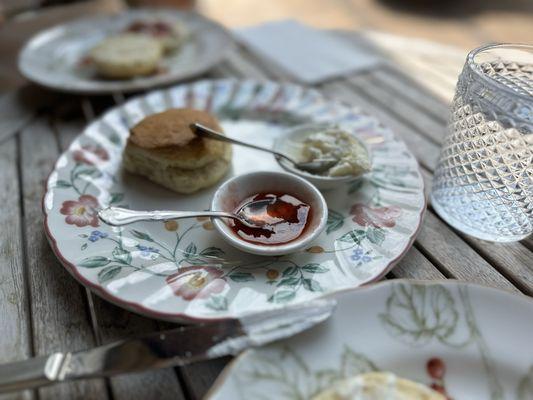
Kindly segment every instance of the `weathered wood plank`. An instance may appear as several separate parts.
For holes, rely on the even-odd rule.
[[[485,285],[504,289],[516,292],[518,289],[495,269],[455,233],[432,212],[428,210],[425,217],[424,223],[416,241],[416,247],[434,264],[446,275],[463,281],[479,283]]]
[[[133,400],[137,399],[142,400],[146,399],[177,400],[185,399],[177,376],[173,368],[164,369],[117,376],[110,378],[110,384],[114,399]],[[104,343],[155,331],[159,329],[157,321],[140,316],[113,305],[95,296],[95,313],[101,338]]]
[[[30,298],[31,303],[34,347],[36,355],[42,355],[61,350],[75,350],[89,348],[96,344],[86,310],[84,291],[61,265],[52,252],[44,234],[41,201],[44,191],[46,179],[53,166],[58,155],[57,141],[48,120],[44,118],[38,118],[21,131],[21,156],[23,191],[23,202],[25,217],[25,237]],[[39,389],[39,399],[55,399],[59,398],[80,399],[99,399],[106,398],[103,380],[86,380]]]
[[[232,52],[226,57],[225,62],[220,65],[217,70],[223,71],[222,74],[229,76],[244,78],[248,78],[260,80],[275,79],[280,80],[284,78],[280,75],[279,77],[265,69],[258,66],[259,62],[255,56],[251,54],[241,47],[240,49]],[[274,65],[269,68],[274,69]]]
[[[445,277],[417,248],[412,247],[405,256],[392,270],[391,274],[394,278],[403,279],[436,280],[434,279],[445,279]]]
[[[114,399],[140,400],[153,398],[162,399],[184,399],[175,371],[171,368],[155,371],[150,371],[113,377],[109,379],[112,393]],[[153,331],[159,329],[157,322],[153,320],[139,316],[112,305],[87,291],[90,301],[94,306],[93,312],[95,320],[94,325],[100,340],[104,343]],[[61,110],[61,115],[54,122],[58,133],[61,149],[65,150],[70,144],[83,130],[88,120],[96,117],[111,103],[109,98],[98,98],[96,103],[88,99],[83,99],[79,107],[68,107]]]
[[[358,74],[348,78],[348,82],[354,86],[358,91],[363,93],[370,99],[391,114],[399,121],[410,127],[417,130],[421,135],[426,137],[431,141],[437,144],[442,143],[446,131],[445,124],[441,121],[437,121],[431,116],[422,111],[415,105],[415,106],[403,96],[400,96],[388,88],[384,88],[379,85],[373,77],[374,71],[366,73]]]
[[[226,357],[197,363],[184,367],[178,369],[184,383],[184,391],[186,392],[188,400],[197,400],[202,399],[214,382],[225,366],[231,361],[232,357]]]
[[[0,364],[24,359],[32,356],[31,329],[27,291],[25,283],[24,262],[21,229],[20,191],[17,167],[17,138],[11,138],[0,145],[0,200],[0,225],[3,229],[0,229],[0,319],[1,323],[0,348]],[[33,392],[25,391],[6,395],[0,395],[0,399],[6,400],[25,399],[33,399]]]
[[[375,80],[380,86],[388,87],[389,91],[394,92],[403,97],[409,98],[410,102],[437,120],[445,122],[449,113],[448,101],[436,96],[424,87],[412,77],[413,72],[404,68],[390,61],[384,62],[378,67],[371,71],[371,78]],[[365,48],[370,51],[380,53],[380,49],[376,49],[375,43],[369,42],[369,38],[351,31],[346,31],[334,31],[334,34],[353,43],[357,46]],[[433,61],[432,65],[443,69],[448,75],[457,76],[457,64],[455,61],[451,66],[447,63],[448,57],[441,57],[440,61],[436,66]],[[419,77],[419,81],[425,78],[429,80],[427,76]]]
[[[533,235],[530,235],[528,238],[524,239],[520,242],[522,244],[531,251],[533,252]]]
[[[494,243],[481,240],[462,233],[450,227],[443,221],[439,219],[446,228],[451,229],[468,244],[473,248],[496,269],[523,292],[529,295],[533,295],[533,252],[520,242],[512,243]],[[422,173],[425,183],[426,189],[430,191],[431,185],[431,173],[425,169],[422,169]],[[434,212],[431,206],[431,201],[428,196],[429,206],[430,210]]]
[[[390,91],[407,98],[414,104],[437,120],[446,123],[450,112],[449,105],[441,99],[436,98],[433,94],[421,87],[408,76],[392,67],[385,67],[385,68],[374,71],[373,75],[377,81],[384,87],[388,87]]]
[[[503,275],[523,292],[533,297],[533,252],[518,242],[514,243],[493,243],[485,241],[466,235],[462,235],[463,239],[475,249]]]
[[[51,107],[58,98],[57,94],[31,84],[29,84],[16,90],[10,91],[0,96],[0,143],[16,133],[26,125],[34,118],[38,111],[44,107]]]
[[[463,55],[455,49],[429,42],[410,38],[401,37],[379,32],[362,32],[361,35],[374,44],[379,52],[385,54],[386,62],[408,75],[421,86],[425,87],[439,97],[448,101],[452,98],[454,92],[455,84],[463,62]],[[360,35],[352,35],[356,38]]]

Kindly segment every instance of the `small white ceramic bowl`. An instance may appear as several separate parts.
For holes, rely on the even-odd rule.
[[[297,144],[302,142],[308,135],[320,132],[335,125],[331,123],[312,123],[298,126],[286,131],[278,138],[274,142],[274,150],[292,157],[298,160],[298,153],[300,150]],[[357,176],[348,176],[334,177],[315,175],[295,168],[292,163],[284,159],[276,158],[282,168],[289,172],[304,178],[321,190],[328,190],[343,186],[349,182],[353,182],[362,178],[364,174]],[[371,162],[372,160],[371,154],[367,145],[358,138],[354,136],[366,149]],[[341,125],[340,128],[350,132],[350,129]]]
[[[223,183],[215,193],[211,205],[211,210],[233,212],[244,199],[258,193],[271,191],[276,192],[283,192],[294,196],[311,206],[311,213],[310,224],[300,237],[286,244],[274,245],[261,245],[248,242],[237,236],[224,220],[217,218],[212,220],[217,230],[228,243],[243,251],[254,254],[270,256],[289,254],[305,248],[323,231],[326,225],[328,213],[327,203],[319,190],[307,181],[295,175],[281,172],[254,172],[248,174],[236,176]]]

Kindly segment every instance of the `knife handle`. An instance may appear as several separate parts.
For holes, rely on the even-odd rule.
[[[42,386],[50,384],[62,380],[62,366],[66,358],[70,357],[69,353],[55,353],[50,355],[38,357],[26,360],[8,364],[0,365],[0,394],[3,393]]]

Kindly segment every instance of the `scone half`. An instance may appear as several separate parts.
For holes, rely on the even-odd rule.
[[[146,177],[152,181],[178,193],[187,194],[193,193],[201,189],[209,187],[218,182],[228,171],[231,165],[231,156],[232,150],[230,146],[226,146],[222,157],[218,157],[205,164],[198,168],[181,168],[173,165],[151,153],[152,150],[140,149],[143,151],[131,150],[126,150],[124,154],[123,163],[124,168],[129,172],[141,175]]]
[[[159,41],[145,35],[129,33],[107,38],[90,51],[90,56],[94,63],[99,74],[107,78],[120,79],[126,79],[149,74],[156,70],[163,53],[163,46]]]

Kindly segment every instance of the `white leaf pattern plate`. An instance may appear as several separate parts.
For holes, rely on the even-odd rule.
[[[78,280],[107,299],[128,309],[154,317],[178,321],[193,321],[238,317],[244,313],[257,312],[307,300],[348,288],[354,288],[381,278],[406,253],[418,232],[425,207],[423,183],[416,161],[403,143],[377,121],[359,110],[325,98],[315,90],[284,83],[226,80],[197,82],[143,95],[113,109],[88,126],[59,159],[48,181],[43,206],[47,233],[55,252],[66,267]],[[123,228],[112,228],[101,223],[96,216],[96,209],[109,204],[141,209],[208,209],[215,187],[190,195],[179,195],[164,189],[143,178],[124,173],[120,168],[122,151],[131,126],[146,116],[171,107],[191,107],[216,113],[229,136],[268,146],[289,126],[316,121],[333,121],[346,126],[363,140],[372,139],[382,143],[372,145],[373,172],[361,180],[324,194],[330,208],[327,229],[305,250],[289,256],[267,258],[243,253],[229,246],[217,234],[210,220],[191,220],[137,223]],[[259,170],[282,170],[271,155],[234,145],[232,168],[227,177]]]
[[[117,15],[101,16],[83,19],[56,26],[41,32],[30,39],[21,52],[19,58],[19,69],[26,78],[45,86],[61,91],[91,94],[138,91],[166,85],[202,74],[220,62],[224,56],[233,46],[233,40],[223,27],[195,13],[164,9],[137,9],[124,12]],[[146,19],[167,21],[171,24],[179,21],[186,29],[187,35],[179,50],[165,55],[160,63],[159,72],[153,75],[123,80],[102,79],[97,77],[94,66],[87,62],[88,51],[107,36],[121,32],[133,22]]]
[[[289,400],[309,399],[335,382],[362,373],[376,371],[389,371],[429,386],[456,400],[533,400],[533,347],[530,342],[533,329],[533,299],[490,288],[470,284],[447,281],[441,283],[394,280],[337,295],[338,305],[333,316],[323,324],[292,338],[262,348],[247,351],[227,366],[211,390],[208,399],[262,400],[266,399]]]

